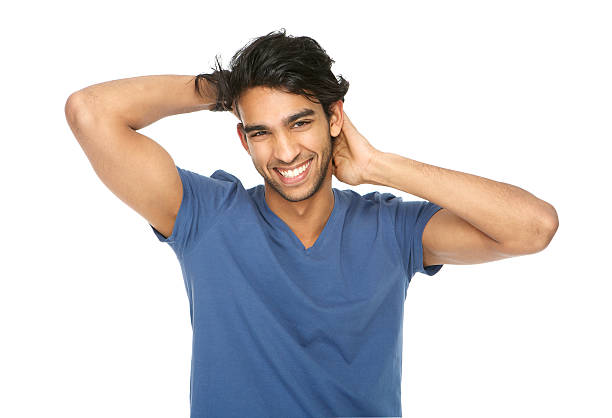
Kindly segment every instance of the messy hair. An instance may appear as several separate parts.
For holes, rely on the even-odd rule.
[[[195,81],[196,92],[203,98],[202,87],[203,78],[217,88],[216,105],[210,110],[217,111],[234,111],[242,93],[247,89],[258,86],[277,88],[289,93],[300,94],[315,103],[321,104],[328,120],[331,115],[331,105],[338,100],[344,101],[344,97],[348,90],[349,84],[340,74],[337,78],[331,71],[331,66],[335,62],[315,40],[306,36],[294,37],[286,34],[284,28],[252,40],[234,54],[230,62],[228,70],[223,69],[218,56],[212,73],[197,74]]]

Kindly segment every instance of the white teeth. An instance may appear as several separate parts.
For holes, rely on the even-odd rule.
[[[293,170],[285,171],[279,169],[278,171],[285,177],[292,178],[297,176],[307,169],[309,165],[311,160],[309,160],[306,164],[301,167],[298,168]]]

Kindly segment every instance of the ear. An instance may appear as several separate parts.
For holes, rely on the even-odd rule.
[[[343,123],[343,104],[342,100],[339,100],[333,104],[330,108],[331,112],[329,123],[330,123],[330,134],[333,138],[339,135],[342,129]]]
[[[238,123],[237,126],[237,132],[240,139],[243,147],[247,152],[250,156],[250,151],[248,145],[245,132],[244,132],[242,123]]]

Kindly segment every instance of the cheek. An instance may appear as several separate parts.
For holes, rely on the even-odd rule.
[[[313,129],[307,132],[305,132],[302,138],[302,142],[304,146],[312,150],[321,149],[328,145],[329,139],[329,133],[323,126],[323,130],[319,127],[318,129]]]
[[[251,152],[251,158],[255,164],[255,165],[260,167],[265,166],[267,166],[268,163],[270,158],[269,157],[270,155],[268,151],[256,146],[253,146],[250,148]]]

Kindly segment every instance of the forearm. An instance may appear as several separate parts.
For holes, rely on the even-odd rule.
[[[430,165],[391,153],[380,153],[374,161],[369,172],[368,182],[395,188],[435,203],[462,218],[496,241],[506,244],[546,242],[557,223],[557,214],[553,206],[522,189],[512,185],[461,172]]]
[[[197,94],[194,82],[196,76],[184,75],[151,75],[115,80],[101,83],[90,86],[73,93],[68,100],[66,108],[78,113],[86,113],[88,118],[104,119],[108,120],[113,119],[125,124],[135,130],[141,129],[164,117],[181,113],[187,113],[202,110],[210,110],[216,104],[216,90],[207,84],[201,87],[202,96]]]

